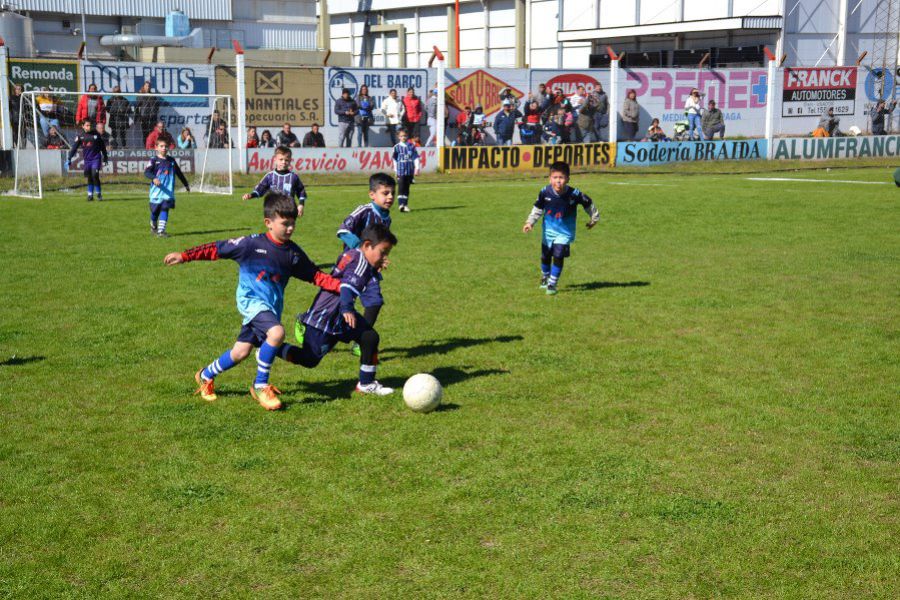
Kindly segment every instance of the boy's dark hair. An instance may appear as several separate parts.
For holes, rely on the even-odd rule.
[[[570,168],[567,162],[561,161],[556,161],[550,165],[549,170],[550,173],[558,172],[563,173],[568,178],[570,174]]]
[[[271,191],[265,195],[264,204],[264,217],[268,219],[274,219],[278,217],[297,219],[298,214],[297,206],[291,197],[281,192]]]
[[[382,186],[393,188],[392,189],[396,187],[396,182],[394,178],[385,173],[376,173],[369,177],[369,187],[370,191],[375,191]]]
[[[398,241],[396,237],[384,223],[373,223],[364,229],[361,233],[360,237],[361,243],[368,241],[372,246],[377,245],[383,242],[388,242],[391,246],[395,246]]]
[[[86,123],[91,124],[92,122],[89,118],[85,118],[78,122],[79,127],[80,126],[82,126]]]
[[[286,155],[291,156],[292,152],[290,148],[286,146],[283,145],[279,146],[275,149],[275,155]]]

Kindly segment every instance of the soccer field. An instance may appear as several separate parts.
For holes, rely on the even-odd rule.
[[[572,182],[594,198],[602,213],[599,227],[580,230],[555,297],[538,290],[540,232],[520,233],[543,179],[439,181],[414,185],[409,215],[392,212],[398,244],[382,284],[387,302],[378,323],[382,344],[379,380],[396,388],[415,372],[433,372],[446,388],[442,410],[424,416],[407,410],[399,393],[385,398],[352,395],[359,361],[342,345],[312,371],[278,361],[271,372],[287,410],[267,413],[247,393],[256,367],[249,361],[218,377],[219,401],[207,404],[194,395],[193,374],[232,345],[241,323],[235,307],[236,265],[230,261],[163,267],[166,252],[263,230],[260,200],[181,194],[165,240],[149,235],[146,193],[107,192],[107,202],[87,204],[79,191],[38,200],[0,199],[0,404],[0,597],[131,597],[513,598],[897,598],[900,594],[900,318],[900,195],[887,168],[787,173],[688,176],[661,174],[573,175]],[[365,186],[314,186],[294,239],[320,266],[331,265],[341,248],[334,232],[348,211],[367,200]],[[308,307],[316,288],[295,280],[287,288],[284,323]]]

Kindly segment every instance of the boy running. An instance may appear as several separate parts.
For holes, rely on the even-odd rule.
[[[241,197],[245,200],[257,197],[263,197],[268,191],[273,190],[295,198],[298,208],[298,217],[302,217],[307,197],[305,187],[297,174],[291,171],[292,153],[287,146],[279,146],[275,151],[273,162],[274,169],[265,175],[252,192],[245,194]]]
[[[577,209],[581,205],[590,218],[586,226],[589,230],[599,222],[599,212],[591,199],[579,190],[568,186],[570,170],[567,163],[558,160],[550,166],[549,184],[539,191],[536,202],[523,227],[524,234],[532,231],[534,224],[543,216],[542,231],[541,275],[540,286],[549,295],[557,294],[558,281],[562,271],[565,258],[570,255],[570,244],[575,241]]]
[[[399,142],[394,146],[392,155],[395,171],[397,176],[398,192],[397,198],[400,212],[411,212],[408,204],[410,192],[410,187],[419,168],[419,155],[414,144],[407,141],[407,134],[406,130],[400,130],[398,134]]]
[[[98,201],[102,201],[102,191],[100,177],[100,171],[108,161],[107,149],[103,139],[93,128],[93,124],[90,119],[85,118],[79,123],[83,132],[77,136],[67,156],[66,169],[68,169],[80,146],[82,149],[84,174],[87,181],[87,201],[93,201],[95,193]]]
[[[342,282],[321,272],[300,248],[290,240],[297,216],[297,207],[291,197],[273,191],[266,196],[264,203],[264,222],[268,232],[204,244],[181,252],[168,254],[165,258],[165,265],[173,265],[196,260],[232,259],[239,264],[239,278],[237,290],[237,307],[243,318],[242,326],[234,346],[194,375],[199,387],[197,391],[205,401],[217,400],[214,388],[215,377],[246,359],[254,347],[258,347],[256,379],[250,388],[250,395],[267,410],[279,410],[282,405],[277,395],[281,392],[268,382],[270,369],[285,334],[281,321],[285,288],[290,278],[294,277],[337,293]]]
[[[284,343],[277,353],[283,360],[309,368],[315,368],[338,342],[357,342],[361,348],[359,378],[355,392],[383,396],[393,393],[394,389],[381,385],[376,379],[376,371],[379,336],[367,320],[356,312],[354,306],[355,300],[375,278],[376,273],[387,264],[387,256],[398,241],[385,224],[374,223],[361,232],[359,246],[343,252],[332,272],[332,276],[340,280],[339,293],[324,287],[318,293],[308,311],[299,317],[305,325],[305,334],[300,347]]]
[[[169,211],[175,209],[175,177],[177,176],[182,183],[186,191],[190,193],[190,187],[176,160],[168,155],[168,143],[164,140],[157,140],[155,144],[156,155],[150,159],[144,172],[146,178],[151,180],[149,195],[150,207],[150,219],[151,233],[161,237],[169,237],[166,231]]]

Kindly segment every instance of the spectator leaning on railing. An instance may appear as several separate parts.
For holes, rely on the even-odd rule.
[[[300,147],[300,143],[296,135],[292,132],[290,123],[284,123],[281,131],[276,135],[276,146],[296,147]]]
[[[218,149],[231,148],[231,142],[224,122],[220,122],[211,134],[208,143],[208,148]]]
[[[317,123],[313,123],[311,127],[311,131],[304,136],[303,143],[303,147],[321,148],[325,148],[325,141],[323,136],[319,130],[319,126]]]
[[[871,130],[874,135],[886,135],[885,122],[885,117],[891,114],[896,107],[898,101],[894,100],[887,106],[884,100],[879,100],[871,111]]]
[[[156,142],[161,139],[167,142],[169,149],[175,148],[175,141],[171,134],[166,129],[163,121],[157,121],[154,127],[148,135],[145,142],[145,148],[149,150],[155,149]]]
[[[259,147],[264,148],[272,148],[276,147],[275,141],[271,134],[270,130],[263,130],[260,139]]]
[[[184,127],[181,131],[177,139],[177,145],[179,149],[193,149],[197,147],[195,139],[190,128]]]
[[[503,101],[503,110],[495,117],[493,126],[497,141],[497,145],[511,145],[516,124],[522,119],[522,113],[515,109],[511,100],[507,99]]]
[[[255,126],[250,126],[247,131],[246,148],[255,148],[259,147],[259,136],[258,138],[257,130]]]
[[[715,100],[709,100],[708,104],[708,108],[701,118],[701,127],[703,135],[703,139],[711,140],[717,132],[722,140],[724,139],[725,125],[723,113],[717,108]]]

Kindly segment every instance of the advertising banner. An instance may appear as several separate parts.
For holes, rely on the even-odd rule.
[[[775,141],[774,160],[786,159],[807,160],[847,159],[870,157],[895,157],[900,156],[900,136],[887,136],[816,138],[802,138],[780,139]]]
[[[36,59],[10,59],[8,64],[10,85],[22,85],[24,91],[35,91],[47,88],[52,91],[80,92],[79,79],[79,69],[77,61],[59,61]]]
[[[323,83],[323,68],[256,68],[246,67],[245,72],[246,125],[261,128],[272,128],[273,137],[285,122],[295,127],[308,127],[314,123],[323,124],[324,120]],[[215,69],[218,89],[234,98],[236,93],[236,77],[234,67],[220,66]],[[297,135],[302,138],[301,132],[297,131]]]
[[[558,90],[562,91],[564,96],[568,97],[576,93],[578,86],[585,86],[585,94],[590,94],[600,88],[609,93],[610,74],[608,69],[594,69],[578,71],[569,71],[554,69],[531,69],[529,76],[529,86],[527,91],[533,94],[537,93],[539,84],[544,83],[552,96]]]
[[[82,64],[81,91],[86,91],[91,84],[96,84],[100,94],[110,92],[118,85],[123,93],[137,93],[146,81],[150,82],[151,92],[160,96],[160,109],[159,118],[175,136],[182,127],[196,128],[195,134],[203,130],[211,117],[212,104],[205,98],[181,98],[180,94],[216,94],[214,70],[211,65],[188,64],[172,65],[153,63],[87,61]],[[128,97],[132,103],[137,97]]]
[[[737,160],[758,160],[766,158],[767,144],[766,139],[756,139],[752,140],[692,142],[619,142],[617,146],[616,166],[646,166],[678,162],[691,162]]]
[[[292,153],[292,169],[301,173],[374,173],[379,171],[393,173],[392,149],[384,148],[293,148]],[[273,161],[275,149],[271,148],[248,149],[248,173],[265,173],[273,169]],[[419,148],[421,172],[433,172],[437,170],[437,148]]]
[[[451,128],[447,132],[448,139],[454,139],[457,133],[455,126],[457,114],[468,106],[474,109],[477,105],[481,105],[487,121],[492,122],[502,108],[500,92],[507,87],[518,99],[525,98],[529,90],[529,71],[525,69],[447,69],[446,74],[446,100]],[[495,143],[493,131],[488,129],[486,133],[487,143]],[[518,142],[518,132],[513,139]]]
[[[762,69],[725,69],[721,70],[691,69],[623,69],[621,80],[624,88],[618,96],[624,100],[626,90],[634,88],[640,108],[639,133],[645,132],[653,118],[659,118],[662,127],[670,136],[674,122],[687,119],[684,113],[685,102],[693,88],[698,88],[702,95],[702,103],[705,109],[709,100],[715,100],[718,109],[723,112],[727,136],[759,136],[764,134],[767,87],[767,72]],[[620,106],[614,108],[621,110]]]
[[[784,70],[782,117],[799,117],[820,116],[829,108],[833,108],[835,116],[848,116],[856,113],[857,67],[828,67],[826,68],[788,68]]]
[[[532,170],[545,170],[555,161],[565,161],[574,169],[589,167],[609,168],[615,165],[616,145],[608,143],[585,144],[535,145],[503,146],[486,146],[444,147],[441,158],[441,169],[447,171]]]
[[[109,150],[109,161],[102,170],[101,174],[143,174],[149,160],[156,152],[152,150]],[[194,173],[194,150],[172,149],[168,154],[176,159],[181,169],[186,175]],[[64,174],[71,176],[76,175],[80,177],[83,176],[83,160],[82,153],[78,152],[72,160],[69,169]]]

